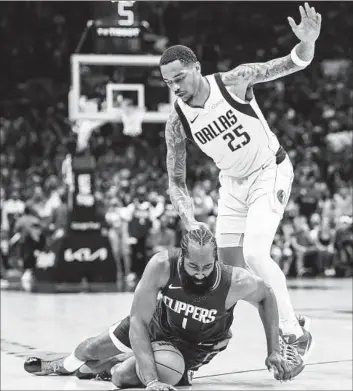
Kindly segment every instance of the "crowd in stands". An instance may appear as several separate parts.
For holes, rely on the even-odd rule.
[[[307,70],[270,83],[256,86],[256,97],[270,126],[287,152],[295,168],[295,178],[291,195],[284,218],[273,245],[272,254],[288,276],[351,276],[353,268],[352,199],[352,174],[353,88],[352,65],[347,58],[350,44],[348,32],[352,25],[345,3],[320,3],[325,28],[318,43],[316,60]],[[88,10],[71,12],[70,3],[21,3],[22,10],[19,14],[16,3],[4,2],[0,28],[2,36],[8,37],[8,44],[3,51],[8,69],[0,75],[3,88],[0,99],[4,108],[0,115],[1,225],[1,276],[8,270],[24,267],[11,259],[11,248],[19,240],[17,234],[28,228],[28,218],[24,224],[20,216],[31,216],[48,238],[56,233],[55,210],[66,201],[66,189],[62,181],[61,168],[66,154],[73,151],[72,124],[67,118],[67,96],[69,84],[69,56],[76,45],[86,21],[90,18]],[[121,278],[132,279],[140,276],[148,257],[160,249],[178,245],[183,228],[169,200],[165,157],[164,126],[144,123],[142,136],[134,138],[123,135],[120,124],[106,124],[95,132],[90,141],[90,150],[97,160],[96,181],[96,195],[109,228],[109,235]],[[286,23],[286,16],[297,13],[297,5],[291,2],[289,12],[284,4],[275,4],[279,12],[274,13],[259,4],[241,3],[242,13],[236,3],[206,3],[169,2],[163,9],[159,9],[152,25],[167,43],[180,43],[190,45],[198,55],[205,73],[225,70],[242,62],[261,61],[288,53],[295,42]],[[194,200],[196,219],[206,222],[214,231],[217,213],[218,171],[213,163],[193,145],[188,145],[187,183]],[[31,33],[16,34],[15,28],[20,24]],[[244,32],[251,28],[251,35]],[[174,22],[169,23],[172,13]]]

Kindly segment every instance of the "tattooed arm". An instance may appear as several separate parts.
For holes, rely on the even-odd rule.
[[[167,147],[167,158],[166,162],[169,179],[169,192],[172,203],[188,231],[197,227],[200,223],[195,220],[193,206],[193,201],[188,192],[186,185],[186,151],[185,134],[177,112],[173,110],[166,124],[165,135]]]
[[[292,60],[291,55],[286,56],[262,63],[254,63],[244,64],[222,74],[222,79],[225,85],[229,86],[245,84],[247,88],[257,83],[270,81],[290,74],[296,72],[305,68],[305,66],[297,66]],[[302,42],[296,46],[296,52],[299,58],[305,61],[311,61],[314,55],[315,44],[307,44]]]
[[[257,83],[270,81],[298,71],[303,69],[310,63],[314,56],[315,46],[315,42],[319,36],[321,25],[321,15],[315,11],[314,7],[311,7],[305,2],[305,9],[301,5],[299,8],[301,16],[301,22],[297,26],[292,18],[288,18],[289,23],[295,35],[300,39],[300,43],[294,48],[294,56],[296,56],[300,63],[307,63],[299,65],[294,62],[292,55],[289,55],[266,62],[262,63],[256,63],[244,64],[222,74],[222,80],[226,86],[233,86],[235,94],[245,95],[246,89]]]

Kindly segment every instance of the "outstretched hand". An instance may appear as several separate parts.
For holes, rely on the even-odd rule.
[[[283,358],[279,353],[275,352],[272,353],[272,354],[267,357],[265,363],[269,371],[273,371],[276,379],[282,381],[286,381],[291,379],[292,375],[292,368],[288,361]]]
[[[321,14],[316,12],[314,7],[310,7],[308,3],[305,3],[305,9],[302,5],[299,8],[301,19],[300,23],[297,25],[292,17],[288,17],[288,22],[294,33],[300,41],[304,42],[311,43],[315,42],[318,38],[320,33],[321,25]]]

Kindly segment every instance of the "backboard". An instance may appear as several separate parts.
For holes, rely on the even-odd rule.
[[[122,102],[145,109],[143,122],[154,123],[165,123],[168,117],[175,99],[160,77],[159,62],[160,56],[154,55],[117,55],[75,54],[71,57],[71,87],[69,95],[69,116],[71,120],[101,120],[113,122],[122,122],[119,113],[119,108]]]

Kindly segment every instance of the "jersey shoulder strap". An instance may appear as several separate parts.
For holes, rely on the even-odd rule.
[[[224,290],[226,296],[227,296],[232,282],[232,277],[233,267],[229,265],[226,265],[222,263],[219,263],[221,275],[221,280],[222,286]]]
[[[168,250],[168,257],[170,268],[170,273],[169,278],[164,288],[160,290],[163,295],[168,286],[174,281],[177,276],[178,272],[178,263],[181,253],[181,249],[175,248]]]
[[[215,80],[220,91],[222,95],[229,105],[238,111],[251,117],[258,119],[258,117],[251,105],[247,103],[246,102],[242,103],[234,99],[231,95],[222,81],[220,73],[216,73],[215,75],[214,73]]]
[[[172,262],[177,261],[179,258],[181,254],[181,249],[179,248],[170,248],[172,249],[168,249],[168,253],[169,261]]]
[[[175,101],[174,106],[175,109],[179,117],[185,132],[186,138],[191,141],[194,142],[194,140],[191,131],[190,126],[184,114],[177,101]]]
[[[220,265],[221,267],[221,272],[222,290],[224,301],[224,305],[225,303],[227,298],[232,284],[233,268],[232,266],[221,263]],[[237,303],[237,302],[231,307],[232,310]]]

